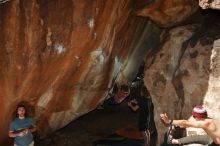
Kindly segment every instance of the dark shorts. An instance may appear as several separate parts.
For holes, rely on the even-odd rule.
[[[208,145],[211,146],[220,146],[219,144],[211,143],[213,144]]]

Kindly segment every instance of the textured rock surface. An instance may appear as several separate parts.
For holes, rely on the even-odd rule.
[[[0,41],[0,100],[1,106],[0,145],[7,140],[8,125],[16,105],[21,102],[27,103],[30,113],[37,121],[39,128],[38,132],[42,135],[62,127],[78,117],[94,109],[99,103],[103,101],[115,81],[124,82],[130,81],[134,77],[143,58],[146,57],[147,67],[145,74],[145,82],[152,96],[155,107],[155,115],[160,141],[162,140],[163,134],[166,129],[159,121],[159,112],[166,112],[174,118],[188,118],[193,105],[204,103],[211,117],[218,118],[220,106],[215,102],[220,100],[218,91],[219,87],[219,31],[219,24],[206,19],[202,25],[191,25],[173,28],[159,37],[161,30],[152,23],[143,18],[134,16],[136,11],[151,1],[139,0],[135,1],[131,0],[96,0],[92,1],[82,0],[13,0],[0,4],[0,30],[1,34]],[[136,13],[139,15],[148,17],[161,26],[166,27],[177,25],[193,14],[199,8],[195,0],[155,0]],[[211,20],[219,20],[218,15]],[[155,52],[151,52],[155,47],[159,47]],[[200,5],[205,1],[200,0]]]
[[[135,68],[134,68],[135,66],[138,67],[143,63],[143,60],[146,56],[150,51],[157,47],[157,46],[160,42],[160,38],[159,36],[161,32],[162,31],[152,23],[150,22],[148,22],[148,23],[143,31],[142,35],[134,47],[134,49],[126,64],[121,72],[120,71],[119,77],[119,81],[122,82],[128,82],[133,80],[138,72],[139,71]],[[141,59],[142,57],[143,59]]]
[[[180,61],[184,51],[183,52],[182,44],[189,39],[193,34],[193,30],[196,28],[192,26],[188,26],[186,27],[182,27],[171,30],[168,37],[160,51],[155,56],[153,64],[150,64],[149,68],[145,71],[145,83],[153,99],[155,106],[156,111],[155,114],[155,118],[157,122],[157,128],[161,138],[164,130],[165,132],[165,127],[161,123],[159,119],[159,113],[164,112],[168,112],[169,115],[175,116],[175,118],[179,118],[179,116],[183,114],[188,114],[186,113],[182,113],[184,104],[185,94],[184,96],[185,91],[183,87],[182,77],[187,74],[188,70],[194,71],[194,69],[188,66],[186,72],[182,71],[177,74],[176,71],[178,70]],[[173,81],[177,81],[174,85]],[[176,80],[173,79],[176,78]],[[175,88],[180,88],[178,89]]]
[[[168,27],[183,21],[191,15],[195,13],[198,8],[198,3],[194,0],[155,0],[155,1],[148,5],[144,8],[136,13],[140,16],[148,17],[156,23],[163,27]]]
[[[212,118],[220,119],[220,101],[219,103],[220,89],[219,91],[220,87],[220,39],[216,40],[215,39],[212,51],[210,66],[210,70],[208,86],[207,92],[205,96],[204,103],[208,111],[209,116]]]
[[[146,58],[147,65],[147,69],[145,72],[145,83],[151,94],[155,105],[155,119],[159,133],[159,137],[162,137],[166,130],[164,125],[159,121],[159,113],[166,112],[173,118],[177,119],[184,118],[189,118],[193,106],[204,103],[209,109],[210,116],[219,118],[219,104],[215,104],[220,100],[218,91],[219,85],[218,80],[219,76],[218,53],[219,46],[218,41],[215,41],[213,50],[213,41],[220,37],[220,32],[217,31],[219,22],[217,23],[213,22],[215,18],[207,20],[197,30],[198,25],[192,25],[175,28],[169,31],[164,42],[160,50],[154,55],[152,54]],[[210,27],[206,27],[208,21]]]
[[[211,8],[212,9],[216,9],[220,10],[220,0],[210,0],[212,1],[208,0],[199,0],[199,5],[202,9],[206,9]]]
[[[40,134],[46,133],[62,127],[71,121],[95,108],[106,96],[115,79],[120,72],[123,71],[130,56],[139,49],[143,50],[143,44],[146,36],[142,34],[144,30],[151,30],[151,33],[159,34],[160,30],[155,27],[152,23],[148,25],[146,20],[135,16],[134,12],[135,6],[132,0],[123,0],[117,1],[107,0],[103,1],[97,0],[92,1],[80,0],[26,0],[22,1],[18,0],[14,0],[0,5],[0,30],[1,34],[0,41],[0,100],[1,104],[0,109],[2,113],[0,116],[1,121],[0,130],[0,142],[4,142],[7,137],[9,122],[12,118],[12,114],[16,106],[19,102],[23,102],[27,104],[31,115],[37,120]],[[126,72],[137,70],[139,62],[130,65]],[[153,43],[145,48],[153,49]],[[138,0],[138,4],[144,1]]]

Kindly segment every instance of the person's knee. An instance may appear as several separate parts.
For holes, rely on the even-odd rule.
[[[180,144],[180,142],[176,139],[172,139],[172,144]]]

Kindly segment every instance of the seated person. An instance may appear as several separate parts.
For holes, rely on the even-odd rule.
[[[220,144],[220,135],[219,128],[220,122],[219,120],[215,120],[208,117],[206,109],[203,106],[199,105],[195,107],[194,108],[192,112],[192,113],[194,120],[172,120],[165,114],[161,114],[160,116],[164,123],[165,122],[167,124],[171,124],[182,127],[183,128],[188,128],[190,127],[199,128],[203,130],[204,130],[205,134],[200,135],[196,135],[193,133],[194,135],[185,137],[180,139],[170,139],[170,142],[173,144],[189,144],[193,143],[204,144],[211,144],[213,145]]]

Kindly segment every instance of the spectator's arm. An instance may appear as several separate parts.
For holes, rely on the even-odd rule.
[[[16,136],[22,137],[28,133],[24,130],[23,131],[16,133],[13,131],[9,131],[9,137],[13,137],[11,138],[18,137]]]
[[[14,131],[9,131],[8,135],[10,135],[8,136],[12,138],[17,137],[17,135],[18,134],[14,133]]]

